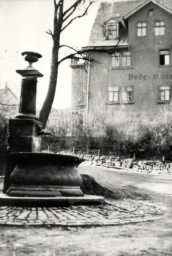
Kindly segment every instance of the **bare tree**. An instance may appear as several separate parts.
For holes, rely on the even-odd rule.
[[[91,57],[91,53],[95,52],[105,52],[105,49],[97,49],[96,47],[92,47],[89,51],[86,49],[76,49],[70,45],[61,44],[61,36],[65,29],[69,27],[73,22],[85,16],[91,6],[95,1],[93,0],[72,0],[73,4],[71,4],[67,9],[63,6],[70,1],[66,0],[54,0],[54,18],[53,31],[50,30],[46,32],[51,36],[53,41],[52,54],[51,67],[49,84],[47,94],[41,110],[40,112],[39,119],[42,123],[44,128],[45,128],[52,106],[54,99],[56,90],[58,75],[59,65],[65,60],[77,57],[77,59],[81,59],[87,61],[94,61]],[[60,50],[63,48],[68,48],[71,52],[67,55],[61,58],[60,57]],[[79,6],[84,3],[85,4],[85,8],[81,14],[77,15]],[[118,44],[118,43],[108,52],[110,53],[114,52]]]
[[[59,65],[64,61],[77,55],[81,57],[78,57],[83,59],[85,58],[84,53],[86,53],[87,52],[77,50],[70,46],[66,45],[62,45],[60,42],[62,32],[76,20],[85,16],[86,15],[88,10],[93,3],[95,1],[89,0],[85,9],[82,14],[74,16],[74,15],[77,11],[78,6],[84,2],[86,1],[82,0],[75,0],[69,7],[65,9],[64,5],[67,0],[57,0],[59,1],[54,0],[54,18],[53,31],[49,30],[47,33],[52,37],[53,42],[52,53],[51,68],[49,85],[47,95],[43,104],[42,109],[41,109],[39,118],[43,125],[43,127],[45,127],[51,110],[55,95],[57,83]],[[59,52],[62,47],[65,47],[70,49],[74,52],[60,59],[59,54]]]

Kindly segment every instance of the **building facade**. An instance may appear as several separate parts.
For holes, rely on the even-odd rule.
[[[73,108],[82,113],[85,122],[91,121],[95,127],[101,120],[106,123],[117,124],[129,123],[133,126],[141,122],[145,124],[153,121],[158,115],[164,111],[170,111],[172,99],[172,0],[146,0],[148,1],[104,2],[101,3],[91,32],[89,41],[87,46],[83,47],[90,55],[93,60],[90,64],[86,63],[82,63],[76,59],[72,60],[71,66],[73,71],[72,88],[72,100]]]

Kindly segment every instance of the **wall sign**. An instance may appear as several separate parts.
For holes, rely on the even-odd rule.
[[[152,79],[152,80],[163,79],[172,79],[172,74],[167,74],[169,73],[165,74],[160,74],[162,75],[156,74],[149,75],[143,74],[142,73],[136,74],[130,73],[128,76],[128,80],[134,80],[136,81],[141,80],[139,81],[143,80],[147,80]]]

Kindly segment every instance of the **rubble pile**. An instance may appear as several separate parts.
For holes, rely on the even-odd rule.
[[[172,174],[172,162],[165,162],[158,160],[138,160],[130,158],[124,159],[119,157],[109,156],[98,156],[87,154],[79,154],[77,155],[87,160],[81,164],[87,166],[100,166],[104,167],[121,169],[134,171],[135,172],[146,174]]]

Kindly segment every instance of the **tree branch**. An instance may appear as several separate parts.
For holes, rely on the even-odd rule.
[[[70,49],[76,52],[80,51],[71,46],[67,45],[60,45],[59,49],[60,48],[61,48],[65,47]]]
[[[50,37],[51,35],[53,39],[54,36],[51,30],[50,29],[47,31],[45,32],[50,35]]]
[[[78,51],[74,48],[66,45],[66,47],[75,51],[75,53],[72,53],[66,56],[60,60],[59,60],[58,64],[60,64],[67,59],[71,59],[72,58],[77,56],[75,55],[80,55],[82,56],[81,58],[83,58],[81,59],[87,58],[88,61],[88,57],[83,56],[85,57],[83,57],[82,55],[85,54],[87,54],[97,52],[112,54],[118,45],[119,43],[118,41],[117,45],[116,45],[112,48],[107,50],[103,49],[98,49],[95,47],[94,47],[91,49],[86,49],[78,50]]]
[[[77,7],[78,6],[74,7],[73,6],[73,10],[72,8],[71,11],[63,20],[64,23],[75,11]]]
[[[77,9],[75,8],[84,0],[77,0],[74,4],[69,7],[63,14],[65,17],[66,13],[67,15],[69,11],[70,12],[73,8]]]
[[[95,1],[91,1],[85,10],[82,14],[75,17],[68,22],[62,29],[62,31],[66,29],[74,20],[84,17],[87,13],[87,12],[90,7],[94,2]],[[68,16],[70,17],[69,14]]]
[[[58,61],[58,65],[62,63],[64,61],[68,59],[70,59],[74,57],[76,57],[76,55],[81,55],[82,53],[81,54],[78,50],[78,52],[73,53],[66,56],[60,60]],[[78,56],[77,58],[79,58]],[[80,58],[81,58],[81,57],[80,56]],[[83,57],[82,58],[83,60]]]

